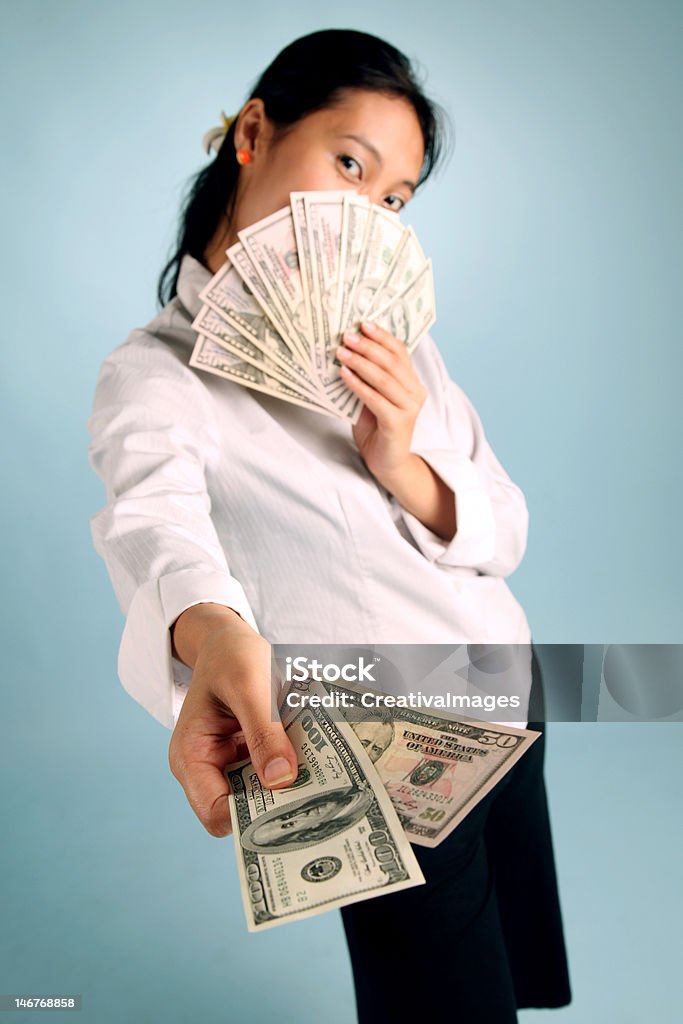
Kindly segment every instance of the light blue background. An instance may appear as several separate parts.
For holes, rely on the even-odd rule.
[[[528,496],[532,525],[526,559],[511,581],[540,643],[680,642],[681,372],[681,5],[676,2],[351,2],[341,6],[262,0],[258,4],[4,0],[2,4],[2,206],[5,363],[0,441],[4,458],[4,694],[1,713],[2,800],[0,992],[84,992],[83,1021],[326,1022],[353,1022],[351,981],[339,918],[333,913],[255,937],[245,933],[231,840],[214,841],[199,827],[166,765],[168,734],[130,700],[115,681],[121,617],[103,567],[91,548],[88,521],[104,500],[100,485],[87,466],[85,425],[102,357],[154,313],[155,280],[174,233],[181,186],[202,163],[201,134],[225,112],[236,112],[254,78],[287,41],[320,27],[351,26],[384,35],[424,65],[430,91],[449,108],[457,146],[448,169],[419,196],[407,215],[434,261],[439,319],[434,332],[454,377],[474,399],[497,455]],[[672,1024],[679,1020],[681,733],[676,724],[649,725],[550,725],[547,774],[574,989],[574,1004],[561,1012],[521,1013],[522,1019]]]

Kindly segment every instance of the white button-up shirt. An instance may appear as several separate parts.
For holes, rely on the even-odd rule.
[[[90,520],[94,545],[105,562],[126,620],[119,655],[119,675],[126,690],[166,727],[173,728],[192,673],[172,656],[169,628],[184,609],[205,601],[231,607],[273,644],[531,644],[526,616],[504,580],[519,565],[526,547],[528,515],[524,494],[510,479],[487,442],[478,414],[463,391],[450,377],[432,337],[424,337],[411,359],[429,395],[415,424],[412,447],[455,492],[457,531],[449,543],[440,538],[400,506],[368,471],[353,442],[351,424],[260,393],[188,366],[196,335],[190,324],[201,305],[198,294],[212,275],[189,255],[181,264],[177,296],[144,329],[137,329],[103,361],[88,429],[91,435],[90,463],[106,485],[107,504]]]

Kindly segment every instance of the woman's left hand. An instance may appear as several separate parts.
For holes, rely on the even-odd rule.
[[[381,484],[391,491],[393,482],[400,478],[411,459],[410,448],[416,419],[427,397],[427,391],[419,379],[410,359],[406,346],[385,329],[371,323],[362,322],[360,332],[346,331],[343,336],[344,346],[339,347],[336,354],[342,366],[341,375],[349,389],[361,399],[364,404],[360,417],[352,429],[355,442],[369,470]]]

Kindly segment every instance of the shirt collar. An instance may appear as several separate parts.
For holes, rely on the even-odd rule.
[[[202,301],[199,297],[200,292],[210,280],[213,275],[200,262],[187,253],[181,260],[177,285],[177,293],[180,301],[193,318],[198,314],[202,306]]]

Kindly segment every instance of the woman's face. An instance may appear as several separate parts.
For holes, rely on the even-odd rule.
[[[250,100],[242,110],[235,129],[235,147],[248,149],[253,162],[241,167],[232,223],[227,233],[225,224],[210,249],[212,260],[209,268],[217,270],[224,261],[224,248],[236,241],[238,231],[289,204],[290,191],[352,189],[365,196],[372,202],[398,213],[411,197],[417,183],[424,159],[423,137],[417,116],[412,106],[403,98],[362,90],[351,90],[337,105],[310,114],[296,124],[279,140],[272,141],[272,129],[260,100]]]

